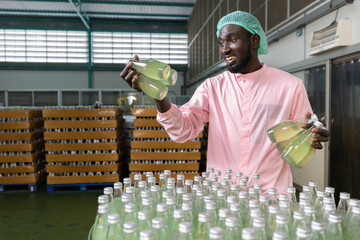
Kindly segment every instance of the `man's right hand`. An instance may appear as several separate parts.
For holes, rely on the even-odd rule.
[[[129,85],[131,87],[136,90],[140,92],[142,91],[138,86],[137,84],[139,72],[132,68],[133,63],[131,62],[133,61],[129,61],[123,70],[120,74],[120,75]],[[137,61],[139,60],[139,58],[136,54],[133,59]]]

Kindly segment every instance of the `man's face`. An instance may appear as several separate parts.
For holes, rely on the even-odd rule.
[[[218,40],[220,51],[221,56],[225,61],[227,65],[228,70],[233,73],[242,73],[246,68],[252,57],[252,53],[249,39],[251,35],[247,30],[240,26],[231,24],[228,24],[221,28]]]

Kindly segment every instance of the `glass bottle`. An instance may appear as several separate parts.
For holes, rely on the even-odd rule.
[[[111,213],[116,213],[120,214],[121,212],[121,204],[122,188],[122,184],[121,182],[118,182],[114,183],[114,195],[112,207],[112,211],[109,212]]]
[[[136,211],[136,205],[133,203],[127,203],[125,206],[125,213],[124,222],[137,222]]]
[[[159,174],[159,178],[160,194],[160,202],[162,199],[162,194],[165,189],[166,192],[166,175],[164,174]]]
[[[163,203],[159,203],[158,205],[157,203],[156,212],[156,216],[157,218],[161,218],[164,219],[165,226],[165,230],[167,233],[169,226],[169,222],[168,211],[168,207],[167,205]]]
[[[170,66],[162,62],[155,60],[144,60],[138,61],[131,59],[126,63],[131,62],[132,62],[132,68],[141,73],[149,78],[157,80],[165,80],[169,78],[171,68],[170,67]]]
[[[269,190],[268,188],[269,201],[269,205],[278,205],[277,193],[277,189],[275,188],[270,188]]]
[[[138,212],[138,233],[139,233],[144,230],[151,229],[151,212],[147,210],[142,210]]]
[[[120,221],[120,215],[115,213],[113,214],[109,214],[108,217],[108,227],[106,237],[105,239],[108,240],[121,240],[122,238],[122,231]]]
[[[217,177],[220,181],[221,177],[221,173],[222,174],[220,170],[215,170],[214,174],[216,178]]]
[[[223,238],[224,232],[223,234],[223,229],[219,227],[213,227],[210,229],[209,238],[211,240],[222,240]]]
[[[201,186],[202,184],[202,180],[201,176],[194,176],[194,185],[198,185]]]
[[[286,233],[288,237],[289,235],[289,230],[288,226],[289,224],[289,220],[287,216],[281,214],[277,214],[275,218],[275,231],[280,231]]]
[[[168,239],[174,238],[176,240],[179,235],[179,224],[184,221],[184,211],[181,209],[176,209],[175,211],[174,209],[173,216],[174,216],[172,220],[170,220],[169,224]]]
[[[315,211],[315,206],[309,205],[304,207],[305,218],[305,222],[307,227],[311,227],[311,222],[314,220],[316,220]]]
[[[311,237],[311,229],[309,227],[303,226],[298,226],[296,230],[296,240],[309,240]]]
[[[191,222],[192,224],[194,223],[194,219],[193,210],[192,202],[188,201],[190,202],[183,202],[182,207],[183,212],[184,210],[184,221]]]
[[[217,218],[218,220],[217,216],[216,203],[214,202],[208,202],[205,204],[205,208],[206,212],[210,214],[210,226],[212,227],[217,225]]]
[[[124,223],[125,211],[125,205],[131,202],[132,200],[131,195],[125,193],[125,194],[122,195],[121,200],[122,201],[121,208],[121,214],[120,212],[121,220],[120,218],[121,223]]]
[[[223,179],[220,183],[220,185],[222,188],[222,189],[226,190],[226,195],[227,197],[230,193],[230,183],[228,181],[224,180]]]
[[[252,187],[251,186],[248,190],[249,194],[249,200],[254,200],[258,201],[258,196],[259,198],[258,194],[258,191],[256,190]]]
[[[124,178],[123,181],[123,188],[124,186],[123,192],[126,193],[126,188],[130,186],[131,186],[131,178]]]
[[[342,227],[345,233],[347,232],[347,228],[349,224],[350,220],[352,217],[353,213],[352,209],[358,206],[360,206],[360,200],[353,198],[352,197],[349,201],[349,207],[345,217],[342,222]]]
[[[258,209],[261,217],[261,214],[260,205],[258,201],[254,200],[249,200],[249,207],[248,214],[246,216],[246,220],[244,224],[245,227],[250,227],[251,225],[251,211],[254,209]]]
[[[240,231],[243,227],[243,225],[241,215],[241,207],[239,203],[232,203],[230,206],[230,216],[235,217],[237,220],[238,225],[237,227]]]
[[[202,177],[203,181],[207,181],[211,179],[208,177],[210,177],[210,173],[208,172],[202,172]]]
[[[292,224],[292,216],[290,208],[290,203],[287,199],[287,201],[280,201],[279,203],[280,213],[286,216],[289,220],[289,228]]]
[[[260,174],[258,173],[254,173],[252,176],[253,182],[253,186],[255,186],[255,184],[260,185],[261,185],[260,178]]]
[[[325,226],[324,222],[317,220],[315,220],[311,222],[312,233],[311,240],[324,240],[326,239],[325,234]]]
[[[225,240],[229,240],[240,239],[241,235],[241,228],[239,228],[238,219],[230,216],[231,217],[227,217],[225,221],[225,234],[224,238]]]
[[[322,214],[323,202],[323,198],[325,194],[325,192],[323,191],[318,190],[316,193],[317,198],[316,196],[315,207],[315,211],[316,219],[318,220],[322,217],[323,213]]]
[[[240,190],[240,186],[236,184],[237,185],[233,184],[230,186],[230,196],[235,196],[236,198],[237,200],[238,198],[238,194]]]
[[[225,208],[221,208],[220,210],[219,208],[219,214],[217,226],[223,228],[221,229],[225,229],[225,222],[226,216],[227,218],[230,214],[230,210]]]
[[[248,192],[247,181],[243,179],[244,176],[240,177],[242,178],[240,181],[239,183],[240,187],[240,191]]]
[[[288,238],[287,234],[283,232],[277,231],[278,232],[274,232],[272,238],[268,238],[268,239],[277,240],[288,240]]]
[[[207,171],[209,174],[209,178],[213,177],[214,173],[214,168],[210,167],[209,168],[208,166]]]
[[[136,202],[135,190],[133,186],[129,186],[127,187],[126,188],[125,193],[130,195],[132,200],[132,202],[136,203],[134,202]]]
[[[192,192],[193,180],[190,179],[186,179],[185,182],[186,193],[188,193],[192,194]]]
[[[108,214],[110,209],[108,204],[102,204],[98,206],[98,213],[95,219],[95,224],[94,222],[92,233],[91,235],[93,240],[101,240],[106,238],[107,231],[108,225]]]
[[[154,235],[154,239],[158,240],[165,239],[167,238],[164,225],[164,219],[162,218],[153,218],[152,221],[152,227]]]
[[[123,236],[124,236],[123,240],[137,240],[137,226],[136,222],[125,222],[123,225]]]
[[[242,231],[242,240],[255,240],[256,238],[256,233],[254,229],[250,228],[244,228]]]
[[[295,239],[296,237],[296,230],[298,226],[306,226],[305,220],[305,216],[304,213],[296,211],[295,211],[293,215],[293,223],[290,229],[289,228],[289,233],[290,239]]]
[[[248,199],[249,197],[247,192],[241,191],[240,191],[238,196],[239,200],[239,202],[241,209],[241,214],[243,226],[245,224],[247,220],[247,216],[249,213],[249,204]]]
[[[99,197],[98,195],[98,206],[103,204],[107,204],[110,205],[108,204],[109,202],[108,196],[104,195],[100,195]],[[96,213],[98,213],[97,211]]]
[[[198,216],[198,224],[196,228],[195,235],[194,233],[195,239],[200,239],[207,240],[210,232],[210,214],[205,212],[206,213],[199,213]]]
[[[139,233],[139,240],[154,240],[154,234],[152,230],[151,229],[147,229],[142,231]]]
[[[160,82],[149,77],[143,74],[139,74],[141,75],[138,75],[138,79],[137,84],[140,89],[149,96],[155,99],[160,100],[164,99],[168,92],[168,87]]]
[[[311,193],[312,199],[311,204],[314,205],[316,200],[317,194],[316,196],[317,188],[317,182],[315,181],[311,181],[309,182],[309,186],[311,189]]]
[[[226,207],[229,209],[230,209],[230,205],[233,203],[237,203],[237,197],[233,196],[228,196],[226,201],[227,203]]]
[[[176,189],[176,207],[179,208],[181,207],[183,200],[183,195],[186,191],[185,187],[179,187],[177,188]]]
[[[110,207],[111,207],[113,199],[113,188],[111,187],[105,187],[103,191],[104,195],[108,196],[109,202]]]
[[[230,186],[232,183],[232,175],[230,174],[225,174],[224,176],[224,180],[228,182]]]
[[[217,198],[217,194],[218,190],[222,189],[221,188],[218,184],[218,182],[214,183],[212,183],[211,188],[211,192],[214,197],[215,197],[216,200]]]
[[[343,234],[341,226],[341,216],[336,214],[331,213],[329,216],[328,220],[329,222],[325,230],[325,235],[327,240],[343,240]]]
[[[200,189],[196,191],[196,195],[194,201],[194,213],[196,217],[201,211],[203,211],[204,207],[204,205],[203,207],[204,201],[205,191],[202,189]]]
[[[284,121],[268,129],[267,133],[269,137],[272,142],[281,142],[291,138],[295,136],[304,129],[301,127],[304,123],[304,122]]]
[[[241,179],[242,173],[242,172],[237,171],[235,174],[235,178],[236,176],[234,184],[239,185]]]
[[[298,204],[296,196],[296,189],[293,187],[288,187],[287,190],[288,198],[290,202],[290,208],[292,213],[293,213],[298,210]]]
[[[203,183],[203,188],[205,192],[205,195],[210,195],[212,193],[211,188],[211,182],[206,180],[204,180]]]
[[[147,184],[148,188],[149,189],[150,189],[152,185],[153,186],[156,185],[156,178],[154,177],[149,177],[147,180],[148,186]]]
[[[150,187],[152,188],[150,189],[152,197],[152,207],[153,211],[152,213],[152,217],[155,217],[156,215],[156,207],[159,202],[160,204],[160,187],[159,185],[155,185]]]
[[[170,220],[173,219],[174,209],[175,211],[176,205],[176,198],[174,197],[168,197],[166,200],[166,204],[168,208],[168,216]]]
[[[360,206],[354,206],[352,209],[351,219],[350,220],[347,229],[346,227],[345,239],[360,239]]]
[[[227,194],[225,189],[219,189],[217,192],[217,197],[216,201],[217,207],[218,210],[222,208],[226,208],[227,204],[226,206],[226,200]]]
[[[331,187],[325,187],[325,195],[331,197],[334,203],[335,203],[335,195],[334,197],[335,192],[335,188]]]
[[[333,204],[325,204],[324,207],[324,212],[322,217],[322,221],[326,222],[324,223],[327,224],[328,224],[329,219],[329,215],[332,214],[334,214],[336,210]]]
[[[191,222],[181,222],[179,225],[179,235],[178,240],[192,240],[192,227],[193,227]]]
[[[314,134],[311,132],[312,128],[323,128],[323,126],[321,122],[317,121],[315,121],[311,127],[300,132],[298,136],[289,143],[285,148],[283,152],[281,157],[291,165],[300,168],[304,166],[311,158],[315,151],[315,149],[311,147],[312,142],[311,141],[312,137],[313,139]]]
[[[184,179],[185,179],[184,175],[180,174],[179,175],[178,173],[177,178],[176,188],[183,187],[185,187],[185,184]]]
[[[255,209],[251,209],[250,212],[249,220],[247,224],[248,225],[244,225],[247,227],[254,228],[253,223],[254,219],[257,218],[261,218],[261,210],[257,208],[253,208]]]
[[[265,226],[265,222],[264,218],[260,217],[258,217],[253,219],[253,224],[252,226],[256,233],[256,239],[259,240],[265,240],[267,239]]]
[[[140,210],[145,210],[149,211],[149,212],[151,215],[152,216],[154,212],[153,207],[152,197],[146,197],[142,198],[142,205]]]
[[[349,207],[350,194],[345,192],[340,192],[340,198],[336,212],[341,215],[343,219],[346,217],[346,214]]]
[[[135,174],[134,177],[134,184],[135,192],[135,196],[138,197],[140,193],[139,186],[139,182],[141,181],[142,175],[140,174]]]

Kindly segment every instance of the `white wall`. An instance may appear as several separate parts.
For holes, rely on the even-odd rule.
[[[11,89],[75,89],[79,88],[83,89],[88,87],[88,75],[87,71],[71,71],[49,70],[0,70],[0,90]]]

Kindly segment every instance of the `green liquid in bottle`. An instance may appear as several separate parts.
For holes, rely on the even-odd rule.
[[[286,121],[278,124],[270,128],[267,132],[269,137],[272,142],[281,142],[297,135],[303,128],[300,127],[305,123],[300,122]]]
[[[164,85],[158,81],[152,79],[142,74],[140,74],[137,83],[139,88],[145,93],[151,97],[156,99],[160,100],[164,99],[167,94],[168,90],[167,86]]]
[[[129,60],[133,62],[133,64],[132,68],[133,68],[143,74],[150,78],[158,80],[166,80],[169,78],[170,72],[170,66],[162,62],[155,60],[149,60],[139,61]]]
[[[282,158],[286,161],[291,165],[298,167],[300,167],[304,166],[314,153],[315,152],[311,145],[312,144],[311,139],[313,136],[312,132],[308,130],[303,132],[297,137],[288,144],[284,150],[282,156]]]
[[[178,74],[177,76],[177,71],[173,69],[170,69],[170,72],[169,77],[165,80],[160,80],[158,81],[165,85],[175,85],[175,84],[177,80]]]

